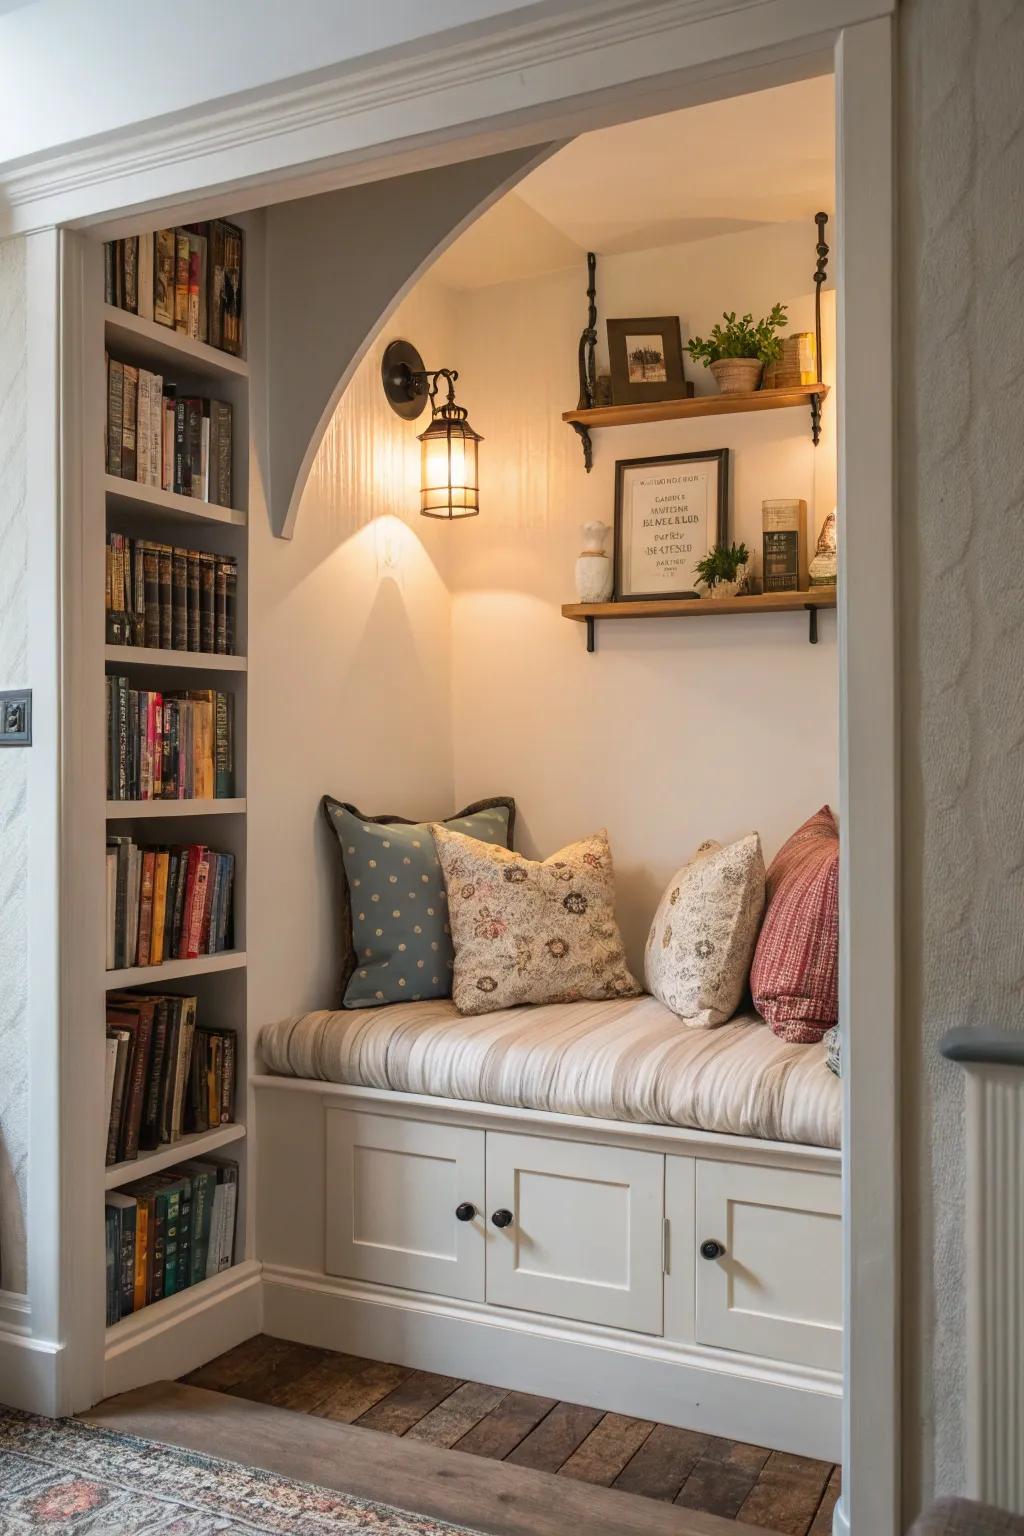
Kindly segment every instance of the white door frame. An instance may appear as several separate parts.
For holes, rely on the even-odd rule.
[[[444,52],[447,85],[422,57],[393,67],[387,83],[345,79],[300,90],[254,92],[244,109],[229,105],[168,129],[120,134],[72,156],[0,173],[0,235],[64,224],[111,234],[164,207],[178,220],[240,208],[555,137],[796,78],[834,66],[837,84],[837,216],[832,234],[840,289],[838,328],[840,569],[839,632],[841,725],[840,806],[843,827],[841,1005],[846,1028],[844,1181],[847,1399],[844,1432],[845,1482],[836,1528],[860,1536],[895,1536],[899,1528],[898,1152],[897,1035],[897,761],[893,434],[894,389],[893,0],[638,0],[580,8],[558,24],[527,20],[510,44],[511,23]],[[74,1084],[64,1080],[58,1096],[39,1071],[30,1087],[35,1156],[29,1245],[36,1222],[69,1207],[81,1137],[61,1119],[61,1105],[73,1102]],[[54,1320],[52,1304],[40,1309],[53,1347],[80,1345],[73,1313]],[[63,1019],[74,1009],[74,978],[62,973]],[[53,880],[44,847],[29,877]],[[37,1265],[32,1292],[54,1292]],[[54,590],[52,620],[58,634],[62,615]],[[43,1143],[61,1155],[38,1156]]]

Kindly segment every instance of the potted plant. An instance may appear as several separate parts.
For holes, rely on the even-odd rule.
[[[695,569],[698,578],[704,585],[706,589],[702,595],[711,599],[737,596],[746,588],[748,577],[747,567],[749,553],[745,544],[716,544],[707,556],[696,564]]]
[[[696,337],[689,342],[687,350],[692,358],[709,366],[722,392],[755,391],[759,386],[763,369],[780,358],[782,348],[780,338],[776,333],[788,323],[787,309],[780,303],[776,303],[768,315],[755,324],[749,312],[738,319],[734,312],[723,313],[724,326],[716,323],[707,339]]]

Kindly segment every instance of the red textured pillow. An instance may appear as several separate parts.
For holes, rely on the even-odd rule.
[[[830,808],[826,804],[786,841],[769,867],[766,880],[767,908],[753,959],[750,982],[754,1005],[778,1037],[791,1042],[814,1043],[838,1020],[839,860],[839,829]]]

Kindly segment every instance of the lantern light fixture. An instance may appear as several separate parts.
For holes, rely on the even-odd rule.
[[[478,444],[483,438],[471,428],[466,410],[455,402],[456,369],[426,369],[418,350],[403,339],[390,342],[382,359],[382,383],[390,406],[404,420],[415,420],[430,402],[432,420],[418,439],[421,445],[421,478],[420,507],[421,515],[452,520],[479,514]],[[436,404],[442,378],[447,384],[447,397],[442,405]]]

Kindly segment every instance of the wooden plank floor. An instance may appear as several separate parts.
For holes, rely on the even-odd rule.
[[[651,1499],[792,1536],[830,1536],[832,1513],[839,1490],[839,1469],[826,1463],[546,1398],[273,1339],[258,1335],[184,1378],[188,1385],[481,1457]]]

